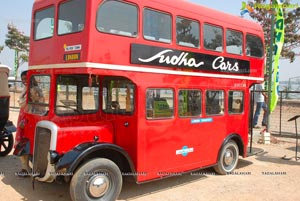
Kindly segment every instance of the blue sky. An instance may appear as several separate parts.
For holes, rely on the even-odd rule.
[[[25,33],[25,35],[30,35],[30,29],[31,11],[34,0],[1,0],[0,13],[0,45],[4,45],[6,37],[7,31],[7,24],[12,23],[21,31]],[[243,0],[188,0],[217,10],[234,15],[239,16],[239,15]],[[294,63],[291,63],[287,60],[280,60],[280,69],[279,80],[282,81],[287,80],[292,77],[300,76],[300,60],[299,55]],[[12,67],[14,66],[14,52],[6,47],[5,47],[0,56],[0,62],[9,66]],[[25,64],[20,67],[21,71],[27,68],[27,64]],[[300,6],[300,0],[292,0],[292,3],[298,3]]]

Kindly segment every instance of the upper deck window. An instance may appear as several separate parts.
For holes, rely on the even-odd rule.
[[[186,18],[178,17],[177,16],[176,23],[176,32],[177,44],[182,45],[180,46],[195,47],[199,47],[199,40],[200,33],[199,23],[195,21]]]
[[[223,50],[223,31],[221,27],[214,26],[212,25],[204,24],[204,28],[203,26],[204,32],[204,46],[206,49],[215,51],[222,52]]]
[[[168,14],[148,9],[144,9],[143,28],[143,34],[145,39],[159,41],[159,42],[170,43],[171,41],[172,30],[171,27],[171,16]]]
[[[138,18],[138,14],[137,7],[134,5],[125,3],[118,1],[105,1],[99,8],[97,12],[97,16],[96,25],[97,29],[101,32],[109,33],[133,37],[137,36]]]
[[[258,57],[262,57],[264,54],[264,49],[262,40],[258,36],[247,34],[246,37],[246,54],[247,56]]]
[[[228,29],[226,32],[226,52],[233,54],[235,54],[242,55],[243,51],[243,47],[242,49],[243,43],[243,36],[242,32],[237,31]]]
[[[53,6],[42,10],[37,11],[34,15],[34,40],[38,40],[52,37],[54,32],[54,8]]]
[[[59,5],[59,10],[58,31],[58,35],[60,35],[79,32],[83,30],[84,29],[86,10],[86,1],[84,0],[69,0],[64,2]]]

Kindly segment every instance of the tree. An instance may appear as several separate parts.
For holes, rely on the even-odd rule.
[[[18,69],[23,63],[28,62],[29,44],[29,37],[24,35],[24,34],[17,29],[13,24],[8,24],[7,29],[8,27],[8,32],[6,35],[7,39],[5,41],[5,45],[10,48],[10,49],[15,50],[15,71],[16,73]]]
[[[281,53],[281,57],[285,59],[290,59],[290,62],[293,62],[295,60],[295,56],[299,56],[300,52],[298,48],[300,47],[300,7],[296,8],[284,8],[283,10],[284,14],[285,34],[284,44]],[[270,5],[268,0],[255,0],[248,3],[255,10],[249,14],[250,16],[259,23],[263,28],[265,36],[265,43],[267,46],[270,44],[271,20],[272,10],[262,6],[260,7],[255,5]],[[283,4],[287,6],[288,5],[292,5],[290,0],[284,0]]]

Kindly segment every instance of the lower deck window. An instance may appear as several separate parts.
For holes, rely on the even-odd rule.
[[[162,89],[149,88],[146,92],[146,115],[147,119],[154,119],[169,118],[173,117],[174,113],[174,93],[172,89]]]
[[[206,114],[209,115],[223,115],[224,113],[224,93],[223,91],[215,90],[208,90],[210,91],[206,91]]]
[[[104,112],[109,113],[126,114],[130,113],[129,114],[133,113],[134,109],[135,86],[133,82],[126,78],[122,77],[108,77],[103,79],[103,88],[102,95],[103,93],[102,102],[102,108]]]
[[[200,90],[181,90],[179,91],[178,100],[178,113],[180,117],[186,117],[199,116],[201,113],[201,94]]]
[[[43,115],[47,114],[47,113],[49,109],[49,104],[50,84],[50,76],[46,75],[32,75],[30,79],[30,83],[28,91],[29,96],[28,101],[28,112],[34,114]]]
[[[241,91],[229,91],[228,110],[229,113],[232,114],[239,114],[243,112],[244,110],[244,93]]]

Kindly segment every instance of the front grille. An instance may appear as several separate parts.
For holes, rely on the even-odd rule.
[[[33,174],[41,178],[44,177],[47,169],[48,160],[47,158],[50,146],[51,135],[51,131],[49,129],[40,127],[37,127],[36,130],[34,144],[33,163]]]

